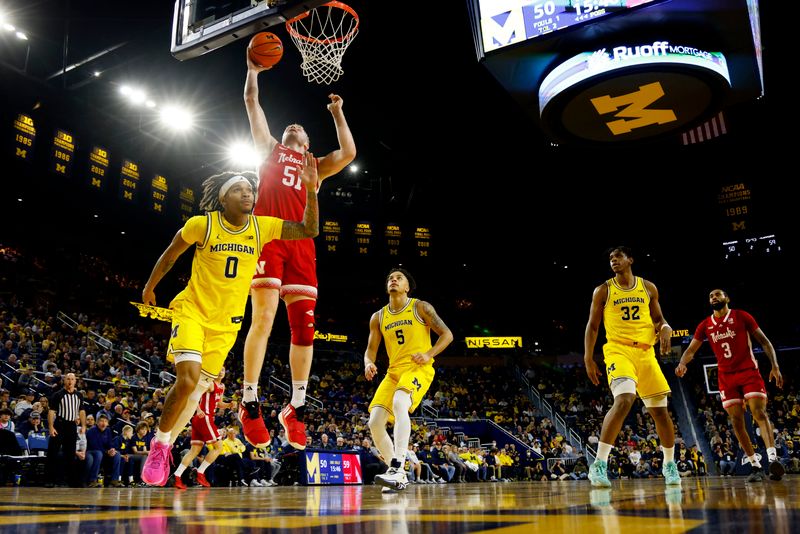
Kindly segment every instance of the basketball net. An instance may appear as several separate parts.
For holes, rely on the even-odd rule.
[[[337,1],[332,1],[300,15],[286,22],[286,28],[303,59],[301,66],[304,76],[311,82],[329,84],[336,81],[344,73],[341,64],[343,55],[358,32],[359,20],[357,13],[349,6]]]

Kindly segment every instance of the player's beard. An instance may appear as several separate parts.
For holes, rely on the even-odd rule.
[[[724,308],[727,304],[727,302],[719,301],[715,303],[710,304],[713,310],[718,311]]]

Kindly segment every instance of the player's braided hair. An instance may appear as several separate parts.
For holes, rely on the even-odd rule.
[[[200,209],[206,212],[215,211],[222,211],[223,208],[220,202],[219,193],[222,186],[231,178],[235,176],[240,175],[244,177],[249,181],[254,192],[257,191],[257,178],[254,172],[250,171],[227,171],[207,178],[203,183],[203,195],[199,203]]]

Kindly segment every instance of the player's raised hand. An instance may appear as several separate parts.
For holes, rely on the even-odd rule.
[[[145,287],[142,294],[142,301],[145,305],[156,306],[156,300],[154,290],[147,287]]]
[[[596,363],[593,359],[584,359],[587,374],[592,383],[596,386],[600,384],[600,378],[602,374]]]
[[[316,191],[318,186],[318,178],[317,161],[311,152],[306,152],[304,155],[304,162],[301,174],[301,180],[307,190]]]
[[[431,356],[426,353],[416,353],[411,356],[412,361],[419,365],[422,365],[427,363],[431,360]]]
[[[676,376],[681,377],[681,378],[685,375],[687,371],[687,367],[684,363],[680,362],[676,368],[675,371]]]
[[[369,381],[371,381],[376,375],[378,370],[375,364],[371,362],[370,362],[365,365],[365,378]]]
[[[271,69],[273,67],[264,67],[253,62],[250,57],[249,52],[250,48],[248,47],[246,50],[246,58],[247,66],[248,70],[258,73],[267,70]]]
[[[778,367],[773,366],[770,372],[769,379],[770,383],[774,378],[775,385],[779,388],[783,388],[783,378],[781,373]]]
[[[341,111],[343,104],[343,99],[339,95],[333,94],[329,94],[328,96],[331,101],[327,106],[327,109],[332,113],[336,113]]]

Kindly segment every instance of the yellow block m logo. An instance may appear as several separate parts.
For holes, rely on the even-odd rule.
[[[57,173],[58,172],[64,174],[66,174],[66,167],[65,165],[56,163],[55,169]]]
[[[14,147],[16,148],[15,155],[23,159],[27,159],[27,151],[26,149],[22,149],[18,147]]]
[[[745,221],[740,221],[738,222],[732,222],[732,231],[745,230]]]
[[[592,104],[600,115],[616,112],[615,116],[620,119],[606,123],[614,136],[629,133],[634,129],[656,124],[664,124],[678,120],[675,114],[671,109],[647,109],[647,107],[666,95],[659,81],[639,87],[639,91],[615,97],[607,95],[591,99]]]

